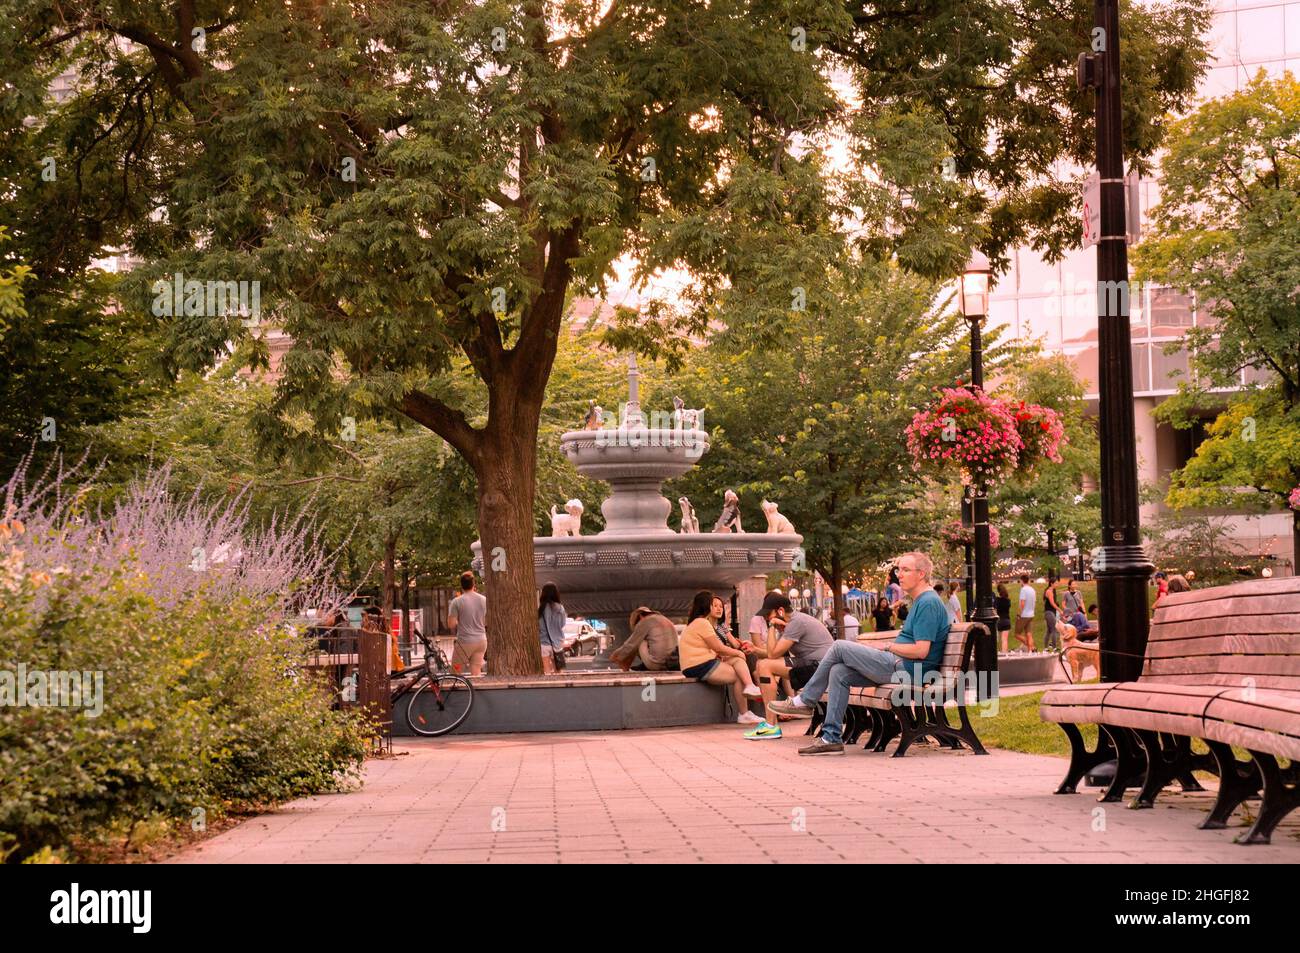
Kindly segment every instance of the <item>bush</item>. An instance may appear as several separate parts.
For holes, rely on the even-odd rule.
[[[0,527],[0,673],[52,673],[77,672],[88,691],[76,707],[58,706],[53,691],[29,704],[0,703],[0,843],[15,861],[47,848],[58,851],[84,837],[160,815],[181,819],[219,814],[228,806],[263,804],[345,786],[358,776],[367,743],[359,717],[331,710],[331,699],[304,670],[305,639],[285,620],[302,598],[323,599],[322,563],[299,523],[257,535],[242,524],[237,503],[212,509],[169,499],[163,480],[146,479],[109,514],[84,515],[59,487],[61,476],[27,489],[21,470],[7,488],[7,515]],[[229,568],[175,566],[176,558],[215,544],[227,546]]]

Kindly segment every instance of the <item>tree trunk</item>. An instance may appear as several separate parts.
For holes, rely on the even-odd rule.
[[[537,593],[533,557],[535,471],[538,409],[519,408],[512,424],[493,414],[494,426],[484,432],[485,440],[478,470],[478,524],[482,549],[484,592],[487,599],[488,674],[541,674],[542,666],[537,618]]]
[[[836,632],[837,638],[844,638],[844,625],[845,605],[844,596],[841,590],[843,569],[841,560],[838,552],[831,552],[831,569],[829,582],[833,601],[833,615],[836,622]]]

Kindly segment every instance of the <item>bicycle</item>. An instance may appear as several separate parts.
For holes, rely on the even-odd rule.
[[[394,707],[398,700],[409,693],[412,695],[406,711],[407,722],[414,733],[424,736],[440,736],[451,732],[461,725],[469,715],[473,702],[473,685],[467,678],[449,671],[450,666],[444,654],[421,633],[417,632],[417,636],[424,645],[426,652],[420,665],[390,674],[391,679],[407,679],[414,672],[416,677],[392,687],[391,702]]]

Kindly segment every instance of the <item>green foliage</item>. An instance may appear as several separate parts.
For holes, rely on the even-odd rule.
[[[822,282],[829,292],[805,311],[784,315],[786,336],[776,348],[761,342],[743,347],[744,336],[727,332],[694,355],[684,374],[672,382],[691,407],[703,407],[713,446],[695,470],[675,483],[668,495],[688,494],[706,530],[717,514],[725,488],[740,494],[747,529],[765,529],[758,505],[764,497],[777,502],[803,538],[808,564],[829,579],[868,568],[929,535],[933,527],[921,479],[913,471],[902,434],[913,413],[934,387],[954,380],[968,365],[963,321],[936,308],[937,286],[893,268],[869,262],[845,262]]]
[[[268,803],[335,788],[356,776],[366,747],[360,723],[329,709],[330,698],[303,669],[305,643],[299,634],[271,623],[267,606],[211,599],[201,592],[175,606],[161,607],[148,594],[128,558],[112,577],[9,578],[0,607],[0,626],[5,632],[2,669],[15,673],[19,660],[32,670],[98,673],[102,676],[102,714],[92,717],[82,709],[7,705],[0,708],[0,831],[13,838],[14,860],[42,848],[60,848],[109,824],[139,820],[158,814],[189,820],[196,807],[215,814],[225,805]]]
[[[1157,567],[1168,574],[1179,573],[1189,577],[1198,588],[1228,584],[1256,576],[1266,563],[1260,558],[1247,555],[1233,539],[1234,528],[1222,517],[1175,512],[1160,515],[1144,528],[1148,550]]]
[[[1100,544],[1100,515],[1098,491],[1083,493],[1083,478],[1099,473],[1099,446],[1094,419],[1086,414],[1083,385],[1077,378],[1067,358],[1028,353],[1009,366],[1001,388],[1009,398],[1054,409],[1061,416],[1066,436],[1059,465],[1045,460],[1030,473],[998,487],[991,499],[991,517],[1002,533],[1001,546],[1026,555],[1046,550],[1049,532],[1057,550],[1076,543],[1084,552]],[[1047,554],[1044,567],[1062,568],[1060,558]]]
[[[1234,395],[1227,406],[1206,429],[1206,437],[1187,464],[1172,475],[1166,501],[1175,508],[1229,506],[1271,509],[1285,503],[1288,492],[1300,482],[1300,404],[1288,406],[1278,383]],[[1158,418],[1183,425],[1192,394],[1184,391],[1180,399],[1170,400],[1158,408]]]
[[[1162,163],[1161,202],[1152,213],[1152,234],[1141,244],[1135,257],[1137,276],[1156,280],[1197,296],[1203,313],[1215,317],[1218,326],[1194,329],[1186,339],[1194,348],[1200,387],[1236,387],[1243,367],[1257,367],[1280,379],[1288,406],[1300,402],[1300,227],[1300,81],[1290,74],[1270,81],[1262,71],[1244,90],[1209,102],[1171,127],[1169,154]]]

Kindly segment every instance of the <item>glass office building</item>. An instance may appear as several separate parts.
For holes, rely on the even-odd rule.
[[[1067,354],[1085,385],[1091,405],[1096,408],[1098,367],[1095,247],[1072,252],[1058,264],[1048,264],[1030,249],[1013,252],[1011,270],[1000,278],[990,302],[990,323],[1003,325],[1014,337],[1039,339],[1049,351]],[[1136,431],[1139,442],[1139,476],[1142,481],[1162,483],[1194,453],[1197,431],[1176,431],[1155,421],[1151,413],[1189,375],[1189,354],[1177,345],[1188,328],[1213,322],[1190,297],[1159,287],[1137,287],[1130,300]],[[1274,76],[1287,70],[1300,79],[1300,0],[1281,3],[1270,0],[1217,1],[1209,35],[1213,58],[1198,93],[1208,99],[1241,89],[1261,68]],[[1234,513],[1230,519],[1237,544],[1252,554],[1272,554],[1279,558],[1274,572],[1292,573],[1291,517],[1285,511],[1259,516]],[[1158,178],[1142,182],[1141,199],[1144,212],[1159,200]],[[1160,503],[1143,507],[1144,523],[1162,511]],[[1242,383],[1265,376],[1254,370],[1243,371]]]

